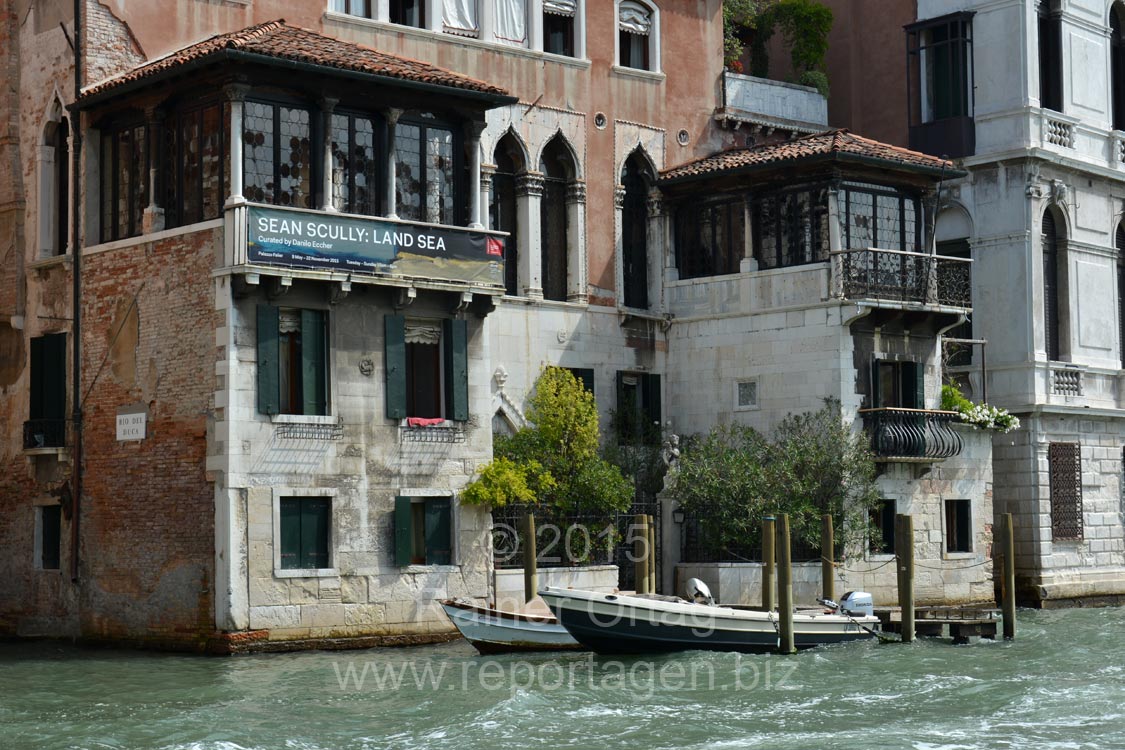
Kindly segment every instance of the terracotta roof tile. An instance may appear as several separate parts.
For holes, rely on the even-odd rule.
[[[953,162],[855,135],[844,128],[806,136],[789,141],[721,152],[665,171],[661,175],[662,181],[676,181],[782,164],[799,159],[821,157],[825,158],[850,157],[883,161],[889,166],[937,171],[944,169],[952,174],[958,171]]]
[[[211,37],[88,88],[82,98],[87,99],[107,92],[124,85],[169,73],[186,64],[211,57],[219,58],[228,51],[241,51],[279,60],[313,64],[344,71],[356,72],[413,82],[430,84],[501,97],[508,94],[501,88],[427,63],[397,56],[286,24],[284,20],[275,20],[234,32]]]

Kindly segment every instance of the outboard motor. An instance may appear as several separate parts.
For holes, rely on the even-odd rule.
[[[692,602],[709,606],[714,606],[714,599],[709,589],[705,583],[699,579],[692,578],[687,581],[686,588],[686,598]]]
[[[839,613],[855,616],[873,616],[874,612],[872,594],[865,592],[858,592],[854,591],[845,593],[839,603]]]

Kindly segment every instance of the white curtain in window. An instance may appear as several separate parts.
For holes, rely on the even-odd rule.
[[[649,34],[652,24],[652,13],[646,6],[633,0],[622,0],[619,7],[619,25],[620,29],[634,34],[645,35]]]
[[[477,0],[443,0],[443,26],[445,31],[450,33],[468,36],[478,36]]]
[[[527,41],[526,0],[495,0],[496,19],[495,24],[495,33],[497,40],[526,47]]]
[[[543,9],[544,13],[570,17],[575,17],[577,13],[577,0],[543,0]]]

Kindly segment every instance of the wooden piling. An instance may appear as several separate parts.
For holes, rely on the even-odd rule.
[[[774,589],[776,580],[775,529],[775,519],[771,517],[765,517],[762,522],[762,532],[761,545],[762,557],[764,565],[762,575],[762,610],[768,612],[775,608]]]
[[[1015,638],[1016,622],[1015,572],[1015,550],[1013,527],[1013,518],[1011,513],[1004,513],[1002,517],[1001,533],[1002,537],[1003,572],[1002,577],[1002,606],[1003,636],[1005,640],[1011,640]]]
[[[896,519],[895,539],[898,574],[899,604],[901,611],[901,638],[904,643],[912,642],[915,637],[915,616],[913,583],[914,577],[914,537],[912,515],[897,514]]]
[[[776,542],[778,561],[778,609],[779,631],[779,654],[795,654],[793,615],[793,596],[789,521],[788,514],[781,514],[777,521]]]
[[[537,552],[535,519],[533,513],[528,513],[525,517],[523,525],[524,545],[524,580],[525,602],[529,602],[537,596],[538,583],[537,578]]]
[[[635,514],[633,524],[634,549],[633,547],[635,589],[636,593],[641,594],[651,593],[647,590],[648,578],[648,543],[647,514]]]
[[[648,593],[655,594],[657,589],[657,562],[655,532],[656,526],[654,516],[650,514],[646,516],[648,547],[648,582],[647,587]]]
[[[831,514],[823,514],[822,519],[821,550],[822,560],[822,598],[835,601],[834,576],[834,534],[833,519]]]

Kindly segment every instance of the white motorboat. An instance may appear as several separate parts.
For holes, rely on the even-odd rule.
[[[524,614],[499,610],[456,599],[448,599],[441,602],[443,609],[458,631],[482,654],[493,654],[515,652],[578,649],[583,648],[554,617],[547,615]]]
[[[650,653],[689,650],[735,651],[750,653],[772,652],[778,650],[780,622],[777,612],[743,610],[669,597],[646,597],[547,587],[539,592],[560,623],[581,645],[600,653]],[[850,593],[839,606],[829,602],[820,612],[798,611],[793,616],[795,647],[801,649],[841,642],[878,637],[881,622],[871,614],[870,595]],[[703,595],[693,598],[711,600],[704,584],[693,579],[688,585],[697,584]]]

